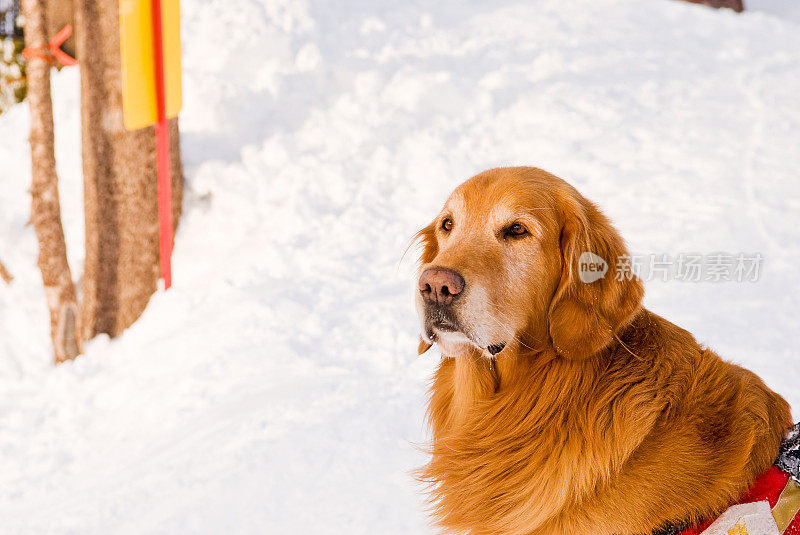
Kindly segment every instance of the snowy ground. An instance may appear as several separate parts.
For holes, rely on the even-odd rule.
[[[377,2],[305,0],[183,0],[185,106],[181,121],[189,192],[174,255],[174,290],[154,298],[142,319],[119,340],[96,339],[81,360],[51,368],[45,303],[35,265],[35,241],[28,220],[27,109],[20,105],[0,118],[0,257],[16,278],[11,286],[0,285],[0,511],[3,533],[144,533],[405,534],[430,532],[410,470],[422,463],[424,391],[437,356],[415,357],[416,324],[410,296],[413,258],[399,261],[411,235],[434,215],[450,190],[469,175],[495,165],[533,164],[565,177],[606,210],[637,253],[760,252],[766,259],[759,283],[648,283],[647,306],[693,332],[723,354],[757,372],[800,411],[800,373],[796,342],[800,288],[800,13],[792,0],[752,0],[745,15],[665,0],[525,0],[477,3]],[[72,267],[81,273],[82,239],[77,72],[67,69],[54,77],[62,201]]]

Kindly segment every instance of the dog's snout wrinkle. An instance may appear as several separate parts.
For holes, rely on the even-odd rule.
[[[462,276],[454,270],[445,268],[429,268],[424,271],[420,277],[419,282],[419,289],[423,296],[427,301],[442,305],[447,305],[451,303],[453,299],[463,292],[465,286],[465,282]]]

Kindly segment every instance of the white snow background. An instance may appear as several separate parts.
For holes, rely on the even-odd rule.
[[[8,287],[0,282],[0,533],[130,533],[429,534],[421,493],[409,472],[423,463],[425,389],[439,356],[416,357],[417,326],[411,295],[415,253],[400,260],[412,234],[432,218],[455,185],[487,167],[517,164],[538,165],[572,182],[611,217],[635,252],[761,252],[766,259],[758,283],[648,283],[647,307],[686,328],[723,355],[754,370],[800,410],[800,374],[797,343],[800,290],[800,13],[795,0],[749,0],[743,15],[670,0],[513,0],[473,3],[375,0],[183,0],[184,109],[180,119],[187,184],[184,215],[176,239],[173,290],[155,296],[142,318],[119,339],[96,338],[76,362],[52,367],[47,315],[29,217],[28,107],[19,105],[0,118],[0,256],[16,279]],[[77,70],[65,69],[53,77],[62,202],[70,259],[76,279],[82,270],[83,243]]]

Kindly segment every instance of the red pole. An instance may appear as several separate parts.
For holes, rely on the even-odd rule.
[[[160,260],[161,276],[164,281],[165,290],[171,287],[172,226],[171,172],[170,159],[170,146],[169,131],[166,113],[163,48],[163,36],[161,0],[152,0],[153,43],[154,47],[157,117],[155,128],[157,156],[157,177],[159,228]]]

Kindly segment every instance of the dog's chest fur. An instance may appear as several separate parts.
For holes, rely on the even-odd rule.
[[[664,399],[653,395],[651,381],[658,379],[657,373],[645,378],[624,369],[624,362],[615,364],[602,361],[580,363],[545,357],[492,362],[477,358],[444,359],[437,373],[432,391],[429,416],[433,434],[432,461],[423,469],[422,478],[432,484],[436,517],[443,526],[454,531],[491,534],[528,533],[537,526],[546,526],[557,533],[604,533],[603,527],[592,524],[592,514],[582,504],[600,493],[653,426],[663,409]]]

